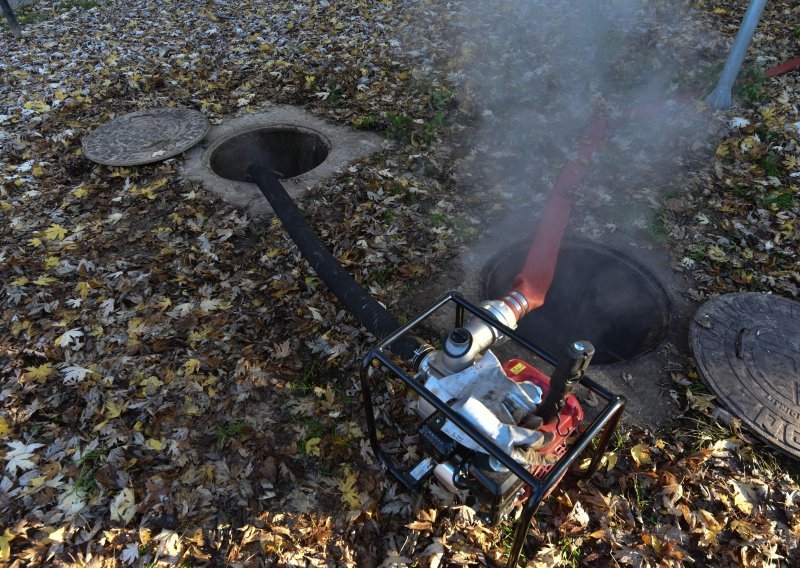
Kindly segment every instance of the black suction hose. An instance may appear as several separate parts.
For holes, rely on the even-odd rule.
[[[315,233],[305,218],[268,165],[264,164],[249,165],[246,171],[248,178],[257,185],[282,223],[284,228],[315,272],[342,303],[348,311],[356,317],[368,331],[379,338],[385,337],[400,327],[400,323],[375,299],[363,289],[341,265]],[[419,348],[425,344],[421,339],[411,336],[404,336],[391,345],[392,352],[406,361],[413,362]]]

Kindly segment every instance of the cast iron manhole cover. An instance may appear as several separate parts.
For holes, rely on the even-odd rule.
[[[89,159],[101,164],[113,166],[130,166],[158,162],[179,154],[200,142],[205,136],[210,126],[208,121],[202,113],[191,109],[173,108],[159,108],[139,111],[118,117],[98,128],[83,139],[83,151]]]
[[[708,302],[699,308],[693,319],[690,329],[690,343],[703,380],[723,403],[730,410],[759,436],[794,458],[800,458],[800,303],[782,297],[758,293],[735,293],[721,296]]]

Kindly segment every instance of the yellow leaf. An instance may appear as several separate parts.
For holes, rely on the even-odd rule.
[[[184,365],[185,376],[196,374],[199,369],[200,369],[201,363],[199,360],[193,358],[187,361]]]
[[[308,455],[313,457],[320,456],[320,449],[319,445],[322,439],[319,438],[311,438],[306,441],[305,446],[305,453]]]
[[[149,200],[154,200],[157,196],[157,195],[151,187],[145,187],[140,190],[139,193],[141,196],[146,198]]]
[[[42,243],[41,239],[35,237],[31,239],[30,238],[28,242],[31,246],[38,247],[42,245]]]
[[[2,208],[4,212],[5,211],[9,211],[13,209],[13,205],[6,201],[0,201],[0,208]]]
[[[113,522],[121,522],[123,526],[130,522],[136,513],[135,495],[131,488],[125,488],[113,499],[110,505],[110,517]]]
[[[34,284],[41,286],[48,286],[53,283],[58,281],[57,279],[46,275],[42,275],[34,281]]]
[[[32,110],[36,112],[41,113],[46,112],[50,110],[50,106],[45,103],[41,101],[37,100],[38,101],[28,101],[23,104],[23,108],[27,110]]]
[[[78,282],[75,287],[75,291],[83,301],[87,298],[91,289],[88,282]]]
[[[148,438],[146,441],[145,446],[152,449],[156,451],[161,451],[164,447],[164,443],[160,440],[153,438]]]
[[[72,193],[77,198],[82,198],[88,195],[89,193],[88,189],[87,188],[83,186],[78,186],[80,187],[75,188]]]
[[[741,512],[747,515],[751,514],[753,509],[754,503],[758,502],[758,496],[753,486],[748,483],[739,482],[735,480],[729,480],[729,483],[733,489],[734,504]]]
[[[51,363],[47,363],[37,366],[27,367],[25,375],[26,379],[34,380],[38,380],[45,379],[51,375],[54,371]]]
[[[58,267],[61,263],[59,258],[58,257],[50,256],[45,259],[45,268],[49,270]]]
[[[639,444],[631,448],[631,454],[637,466],[646,465],[652,463],[650,455],[648,446],[643,444]]]
[[[125,403],[121,404],[117,404],[116,402],[108,400],[105,404],[105,417],[110,420],[119,417],[126,407]]]
[[[32,175],[35,177],[42,177],[44,174],[44,170],[41,165],[36,164],[38,165],[33,166],[31,170]]]
[[[699,531],[695,530],[702,535],[699,541],[700,546],[714,547],[718,546],[718,534],[723,528],[723,524],[718,521],[711,513],[703,509],[698,510],[693,513],[694,518],[700,522],[701,526]]]
[[[0,534],[0,561],[6,561],[10,560],[10,542],[14,537],[7,528],[2,536]]]
[[[357,482],[357,476],[355,473],[345,470],[346,474],[344,478],[339,480],[337,485],[342,494],[342,502],[347,505],[349,509],[353,510],[361,508],[361,500],[359,496],[356,484]]]
[[[4,416],[0,416],[0,437],[4,437],[10,432],[10,428],[6,419]]]
[[[188,416],[195,416],[200,415],[201,412],[199,407],[195,403],[188,401],[185,408],[185,414]]]
[[[67,527],[65,526],[51,532],[47,537],[50,541],[57,542],[64,542],[65,534]]]
[[[46,239],[53,240],[63,240],[66,236],[66,229],[58,224],[54,223],[44,231],[44,235]]]
[[[720,263],[725,262],[728,260],[727,256],[720,246],[713,245],[708,248],[707,253],[708,257],[712,260]]]
[[[9,283],[10,286],[23,286],[30,282],[29,281],[28,278],[24,277],[20,277]]]

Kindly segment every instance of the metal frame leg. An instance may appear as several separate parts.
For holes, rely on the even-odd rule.
[[[597,448],[588,468],[584,475],[585,478],[590,478],[596,472],[616,430],[622,416],[623,406],[620,406],[615,414],[609,421],[604,430]]]
[[[544,495],[539,491],[536,495],[532,495],[523,505],[521,515],[518,521],[515,530],[513,543],[507,559],[507,568],[514,568],[517,566],[521,552],[525,542],[532,519],[543,499]]]

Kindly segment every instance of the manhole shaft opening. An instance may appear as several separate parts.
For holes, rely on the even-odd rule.
[[[568,343],[580,339],[591,341],[596,349],[593,363],[605,365],[629,361],[650,352],[664,340],[669,330],[671,315],[671,303],[668,294],[655,275],[640,263],[622,252],[586,241],[570,240],[562,243],[554,279],[543,305],[521,320],[517,331],[524,337],[556,356],[560,356]],[[497,254],[488,261],[481,274],[482,291],[487,298],[500,298],[511,290],[514,277],[518,274],[528,253],[529,243],[519,243]]]
[[[209,168],[217,175],[226,179],[242,182],[249,182],[246,172],[249,166],[262,163],[267,160],[281,179],[289,179],[308,172],[322,164],[329,155],[331,148],[329,141],[320,133],[300,126],[272,125],[254,128],[227,136],[213,145],[207,152]]]

